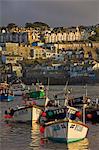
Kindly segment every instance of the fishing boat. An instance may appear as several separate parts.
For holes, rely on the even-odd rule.
[[[55,109],[55,107],[53,110],[51,109],[44,112],[43,112],[42,116],[44,116],[40,118],[40,124],[41,124],[40,128],[40,132],[43,133],[43,137],[46,139],[54,141],[54,142],[67,143],[79,141],[83,139],[87,136],[88,128],[88,127],[84,122],[80,121],[80,112],[75,108],[67,106],[68,107],[59,108]],[[85,120],[85,117],[82,119]]]
[[[93,105],[93,101],[92,98],[91,100],[89,96],[85,97],[81,96],[80,97],[72,98],[74,99],[69,99],[68,102],[69,106],[72,106],[77,108],[82,109],[83,105],[86,103],[85,117],[87,122],[98,123],[99,123],[99,107],[97,103]]]
[[[13,89],[13,92],[15,96],[21,96],[25,93],[24,92],[22,89],[18,88],[17,89]]]
[[[40,99],[44,98],[45,96],[45,89],[44,85],[41,84],[43,83],[38,84],[40,83],[36,83],[35,88],[37,89],[33,89],[31,90],[27,93],[29,97],[29,98]]]
[[[99,106],[98,108],[92,107],[91,108],[87,108],[86,111],[86,120],[87,122],[91,122],[92,124],[99,123]]]
[[[88,129],[87,125],[83,124],[82,122],[78,122],[70,120],[56,120],[58,121],[48,122],[50,123],[45,123],[45,126],[44,137],[49,139],[50,140],[57,142],[63,143],[67,143],[79,141],[85,138],[87,134],[88,130]]]
[[[29,99],[24,99],[23,102],[23,104],[28,105],[35,105],[33,104],[37,105],[45,107],[44,106],[45,102],[45,98],[36,99],[32,98],[27,98]]]
[[[26,93],[28,93],[29,89],[29,87],[25,84],[23,83],[21,79],[17,77],[16,79],[11,81],[10,84],[10,88],[13,92],[15,97],[16,96],[21,96],[25,94]]]
[[[66,95],[66,100],[65,98],[66,102],[64,102],[68,105],[79,109],[82,110],[83,106],[86,105],[85,114],[85,118],[87,122],[90,122],[94,124],[95,123],[99,123],[99,101],[97,97],[96,100],[94,100],[91,98],[90,97],[88,94],[87,84],[84,88],[85,88],[85,94],[82,96],[75,97],[73,96],[74,97],[69,97],[70,95],[70,91],[68,94],[68,89],[66,84],[66,91],[65,89]]]
[[[27,105],[23,106],[18,106],[15,108],[10,108],[7,110],[5,112],[4,117],[3,115],[4,121],[9,122],[13,122],[28,123],[32,123],[30,124],[38,123],[39,116],[40,116],[43,110],[43,107],[36,105]]]
[[[43,107],[37,105],[33,105],[32,110],[32,125],[35,123],[40,123],[38,121],[41,114],[43,110]]]
[[[11,108],[8,110],[6,110],[4,116],[3,115],[4,121],[9,122],[15,122],[26,123],[31,122],[32,118],[32,106],[18,106],[15,108]]]
[[[11,82],[10,83],[10,88],[13,92],[15,96],[21,96],[26,93],[27,93],[29,89],[28,88],[19,78],[17,78]]]
[[[48,98],[47,97],[44,99],[44,103],[42,104],[43,103],[40,104],[39,102],[39,106],[35,101],[31,101],[31,103],[29,100],[29,103],[25,103],[26,106],[32,106],[32,121],[31,119],[32,123],[32,124],[37,123],[39,124],[39,119],[41,115],[42,112],[44,111],[46,103],[48,102]],[[42,100],[37,100],[40,101],[42,102]]]
[[[21,83],[22,84],[15,84],[11,85],[11,88],[15,96],[21,96],[28,92],[28,88],[27,90],[25,84]]]
[[[25,94],[24,98],[24,102],[26,105],[30,105],[31,103],[31,105],[35,104],[40,106],[44,106],[45,105],[46,93],[44,85],[40,84],[37,83],[35,87],[36,88],[31,90],[26,94]]]
[[[13,112],[11,116],[10,113],[5,112],[7,113],[5,114],[6,120],[14,121],[19,122],[25,122],[30,121],[31,123],[35,123],[37,122],[41,112],[42,112],[42,108],[43,108],[45,103],[45,99],[44,94],[45,96],[44,90],[44,86],[40,84],[39,86],[37,83],[37,90],[33,92],[27,93],[30,95],[29,99],[25,101],[24,99],[24,105],[20,107],[18,107],[14,109],[12,109],[14,113]],[[32,98],[30,98],[31,96],[32,94]]]
[[[0,83],[0,101],[2,102],[6,101],[4,102],[9,102],[14,100],[14,96],[12,91],[11,91],[9,86],[6,82],[4,83]]]

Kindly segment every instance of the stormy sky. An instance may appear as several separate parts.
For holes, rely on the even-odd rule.
[[[15,23],[18,25],[25,25],[26,22],[32,22],[39,21],[44,22],[48,24],[52,27],[59,26],[86,25],[91,25],[98,24],[99,22],[99,1],[97,0],[55,0],[0,0],[0,26],[6,25],[9,23]]]

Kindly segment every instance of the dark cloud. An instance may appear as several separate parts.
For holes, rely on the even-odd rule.
[[[1,0],[0,3],[0,16],[1,20],[0,21],[0,25],[6,25],[11,22],[13,22],[19,25],[23,25],[27,22],[31,22],[40,21],[47,23],[51,26],[64,26],[77,25],[81,24],[86,25],[95,24],[99,22],[99,12],[98,10],[99,6],[99,2],[97,1],[80,1],[82,0],[76,1],[75,0],[69,1],[56,1],[58,0],[52,1],[47,0],[45,1],[40,0],[38,1],[28,1],[22,0],[20,1],[16,0],[10,1],[12,0]]]

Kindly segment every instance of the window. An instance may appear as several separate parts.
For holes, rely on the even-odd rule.
[[[34,57],[34,50],[32,48],[30,51],[30,57]]]

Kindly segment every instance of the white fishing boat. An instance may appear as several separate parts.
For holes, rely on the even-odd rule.
[[[43,107],[36,105],[27,105],[23,106],[17,106],[17,108],[10,108],[10,110],[6,110],[4,116],[3,115],[4,121],[9,122],[17,122],[26,123],[28,122],[32,124],[34,123],[38,123],[39,116],[41,115],[43,108]]]
[[[23,89],[21,89],[17,88],[19,89],[13,89],[13,92],[15,96],[22,96],[24,93],[25,92],[21,90]]]
[[[82,117],[80,116],[80,112],[75,108],[71,107],[68,106],[68,107],[61,108],[50,110],[45,111],[45,120],[41,118],[41,125],[40,130],[43,134],[43,137],[50,140],[55,141],[53,142],[67,143],[79,141],[83,139],[87,136],[88,128],[88,126],[78,118]],[[83,116],[83,121],[84,121],[85,118]],[[84,111],[83,112],[84,114]],[[44,119],[44,116],[43,117]]]
[[[13,92],[15,96],[21,96],[29,91],[28,87],[29,89],[29,87],[22,82],[21,79],[17,78],[11,82],[10,83],[10,88]]]
[[[67,143],[79,141],[85,138],[87,134],[88,130],[88,129],[87,125],[83,124],[82,122],[78,122],[70,120],[57,120],[59,121],[48,122],[50,123],[45,123],[45,128],[44,137],[49,139],[50,140],[57,142],[63,143]]]
[[[26,85],[22,83],[20,84],[15,84],[11,85],[11,88],[14,94],[14,96],[21,96],[28,92],[28,89],[26,89]]]

